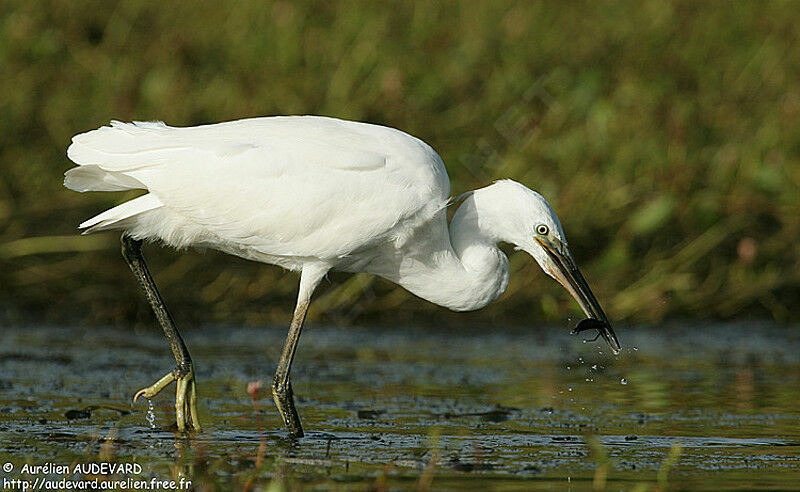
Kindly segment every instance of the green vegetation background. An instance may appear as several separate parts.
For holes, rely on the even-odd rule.
[[[119,120],[163,120],[172,125],[192,125],[260,115],[320,114],[390,125],[420,137],[437,149],[448,166],[454,196],[502,177],[517,179],[549,197],[563,221],[574,254],[612,319],[770,317],[784,321],[797,314],[800,295],[800,165],[800,35],[800,10],[794,2],[245,2],[3,2],[0,6],[0,306],[4,318],[101,323],[152,320],[119,254],[117,234],[77,236],[77,223],[136,194],[78,194],[62,188],[62,173],[71,166],[64,154],[72,135]],[[292,273],[215,253],[178,253],[152,246],[145,251],[169,305],[182,324],[203,321],[238,323],[287,322],[298,279]],[[577,306],[527,256],[510,250],[513,273],[508,291],[500,301],[474,315],[451,315],[389,283],[366,276],[333,275],[319,293],[311,316],[338,322],[384,316],[399,319],[511,320],[522,323],[540,319],[564,320]]]

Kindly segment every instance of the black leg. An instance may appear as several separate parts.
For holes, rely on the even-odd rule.
[[[149,399],[153,397],[173,381],[177,381],[176,396],[176,420],[179,432],[189,428],[200,429],[196,408],[196,386],[192,360],[187,348],[177,329],[173,319],[168,311],[148,269],[141,251],[142,241],[131,238],[126,234],[122,235],[122,254],[134,274],[169,342],[176,361],[176,368],[168,373],[154,384],[137,392],[134,398],[134,402],[142,395]]]
[[[290,379],[290,371],[296,348],[301,332],[304,319],[310,302],[305,300],[297,305],[275,374],[272,386],[273,398],[291,437],[300,437],[304,435],[300,419],[295,407]]]
[[[288,335],[286,339],[272,384],[273,397],[282,419],[289,432],[290,437],[298,438],[304,435],[300,419],[294,404],[290,375],[291,365],[293,360],[305,317],[310,303],[312,293],[330,268],[327,264],[307,264],[302,270],[297,303],[294,312]]]

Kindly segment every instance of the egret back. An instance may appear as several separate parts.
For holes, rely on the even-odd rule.
[[[195,127],[177,128],[158,123],[118,123],[76,136],[67,154],[79,167],[67,171],[64,185],[77,191],[113,191],[127,189],[146,189],[148,194],[81,224],[97,230],[124,229],[138,239],[159,239],[177,248],[198,244],[274,264],[276,258],[296,258],[297,265],[290,261],[280,263],[290,268],[300,267],[303,259],[321,259],[332,263],[385,241],[401,243],[446,205],[450,186],[441,159],[427,144],[403,132],[385,127],[321,117],[273,117],[259,118]]]

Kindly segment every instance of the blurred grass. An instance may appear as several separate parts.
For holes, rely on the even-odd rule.
[[[112,234],[80,239],[74,229],[80,221],[125,199],[125,194],[78,194],[62,188],[62,174],[70,165],[64,154],[71,136],[117,119],[162,120],[177,126],[272,114],[322,114],[389,125],[421,137],[439,151],[448,166],[454,195],[505,176],[518,180],[548,196],[562,219],[573,251],[612,319],[659,320],[668,317],[769,317],[784,321],[797,314],[800,295],[800,165],[800,83],[800,12],[793,2],[398,2],[189,2],[3,2],[0,8],[0,304],[6,318],[110,322],[152,319],[118,251],[118,238]],[[298,280],[294,274],[218,254],[183,254],[152,247],[146,251],[159,284],[178,320],[257,323],[288,320]],[[321,290],[311,314],[343,321],[386,314],[395,319],[449,314],[380,279],[335,275]],[[453,319],[561,319],[577,309],[558,285],[546,279],[530,259],[514,253],[511,285],[501,301],[478,313]]]

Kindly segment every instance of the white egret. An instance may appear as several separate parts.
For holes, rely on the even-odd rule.
[[[196,382],[193,362],[147,268],[140,248],[144,240],[157,240],[176,248],[199,246],[300,272],[299,291],[292,321],[272,385],[273,398],[291,436],[303,436],[290,385],[290,368],[311,296],[320,281],[330,270],[371,273],[395,282],[421,298],[456,311],[476,310],[502,295],[509,280],[509,262],[497,243],[508,242],[530,254],[546,273],[562,284],[573,296],[612,349],[619,350],[619,344],[603,310],[572,259],[560,221],[545,198],[515,181],[503,180],[466,194],[448,226],[449,180],[442,160],[428,144],[397,129],[318,116],[291,116],[255,118],[193,127],[170,127],[161,122],[118,123],[74,136],[66,154],[77,166],[65,172],[65,186],[79,192],[142,189],[148,192],[79,224],[85,233],[121,229],[123,255],[134,273],[170,343],[177,367],[153,384],[135,393],[150,398],[176,380],[176,418],[178,430],[200,429],[196,408]]]

